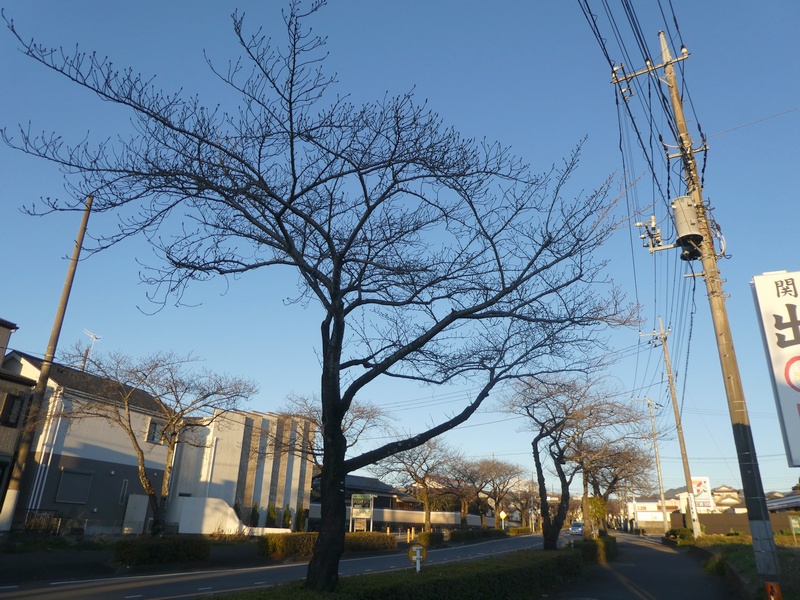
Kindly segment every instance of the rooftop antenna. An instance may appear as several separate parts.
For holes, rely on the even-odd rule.
[[[93,333],[87,329],[83,329],[83,332],[91,338],[91,343],[86,349],[84,353],[81,365],[81,371],[85,371],[86,364],[93,350],[94,344],[97,340],[101,339],[101,337]]]

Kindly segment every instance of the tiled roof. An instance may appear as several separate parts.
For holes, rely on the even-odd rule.
[[[97,376],[53,361],[50,372],[49,379],[58,385],[70,390],[113,401],[120,399],[123,394],[130,394],[130,407],[138,408],[148,412],[162,412],[159,406],[151,395],[142,389],[135,389],[130,393],[132,388],[102,377]],[[36,369],[41,369],[43,359],[20,351],[13,351],[18,355],[33,365]]]

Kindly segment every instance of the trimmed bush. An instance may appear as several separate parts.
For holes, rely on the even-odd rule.
[[[692,531],[686,528],[669,529],[665,535],[666,537],[677,541],[679,546],[694,544],[695,539]]]
[[[518,536],[527,535],[531,534],[531,529],[528,527],[513,527],[506,530],[509,536],[513,537]]]
[[[276,560],[282,560],[288,557],[307,557],[312,555],[314,545],[317,537],[317,533],[300,533],[276,534],[266,534],[258,539],[258,554],[262,556],[267,556]]]
[[[114,546],[115,561],[130,566],[137,565],[178,563],[208,560],[211,552],[211,543],[209,539],[201,536],[175,535],[177,536],[153,537],[140,537],[118,541]]]
[[[311,557],[318,533],[314,532],[305,533],[300,532],[284,534],[267,534],[258,539],[258,555],[270,557],[275,560],[282,560],[286,558]],[[344,552],[384,551],[397,549],[397,539],[393,536],[386,535],[378,532],[355,532],[346,534]]]
[[[287,529],[291,529],[292,522],[292,518],[291,511],[288,504],[284,508],[282,515],[282,527]]]
[[[266,521],[266,527],[273,528],[277,527],[277,513],[275,505],[272,501],[268,505]]]
[[[498,529],[455,529],[450,532],[450,541],[456,543],[469,542],[490,539],[494,539],[507,536],[506,530]]]
[[[345,535],[345,552],[384,551],[393,550],[397,550],[397,537],[379,532],[352,532]]]
[[[580,551],[584,562],[596,564],[604,564],[616,558],[618,554],[618,548],[615,536],[602,535],[595,539],[585,540],[572,540],[572,546]]]
[[[421,532],[418,537],[419,543],[426,547],[430,547],[440,545],[444,543],[444,534],[440,532]]]

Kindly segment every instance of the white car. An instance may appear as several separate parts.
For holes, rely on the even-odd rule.
[[[583,536],[584,532],[584,526],[583,522],[575,522],[570,525],[569,531],[569,535],[578,535]]]

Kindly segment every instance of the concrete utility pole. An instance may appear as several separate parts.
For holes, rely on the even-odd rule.
[[[757,571],[769,598],[772,590],[779,594],[779,563],[764,492],[732,338],[712,234],[702,195],[702,190],[690,134],[686,125],[682,102],[675,75],[674,63],[688,58],[688,52],[682,47],[681,57],[672,57],[663,32],[659,32],[662,60],[662,65],[653,65],[647,60],[645,68],[629,75],[618,76],[616,66],[612,73],[612,81],[617,85],[639,75],[648,74],[663,68],[678,137],[679,153],[668,158],[681,158],[687,195],[673,200],[674,220],[678,234],[676,245],[681,247],[683,260],[701,260],[723,378],[752,537]],[[655,228],[654,220],[643,237],[649,237],[651,252],[661,246],[660,232]]]
[[[702,196],[701,184],[693,154],[692,142],[687,128],[671,56],[664,33],[659,33],[667,84],[678,133],[686,187],[697,215],[697,222],[702,238],[695,245],[699,253],[704,275],[726,393],[753,543],[757,570],[764,584],[773,583],[778,585],[780,572],[777,553],[762,483],[740,375],[732,338],[713,239]]]
[[[669,528],[669,524],[667,516],[661,466],[657,438],[657,431],[654,417],[653,404],[651,398],[647,397],[646,400],[648,404],[653,434],[653,439],[654,449],[657,471],[659,489],[663,524],[663,533],[666,534]]]
[[[702,533],[697,514],[696,503],[683,432],[680,412],[674,383],[674,379],[667,343],[667,334],[664,330],[662,321],[659,316],[659,332],[652,334],[659,338],[663,349],[667,380],[673,407],[676,429],[681,455],[687,493],[688,513],[694,538],[700,537]]]
[[[19,435],[14,459],[12,463],[12,472],[7,489],[0,499],[0,508],[4,509],[8,503],[8,510],[1,511],[11,519],[18,508],[18,502],[26,463],[32,444],[35,430],[46,391],[53,359],[55,354],[76,270],[80,255],[93,200],[93,195],[88,195],[85,207],[66,277],[53,325],[47,349],[42,364],[38,380],[23,419],[22,429]]]

